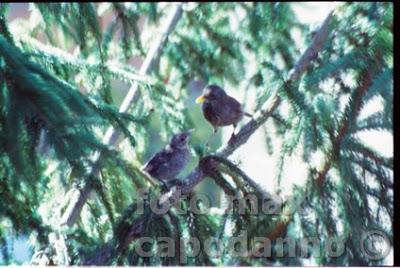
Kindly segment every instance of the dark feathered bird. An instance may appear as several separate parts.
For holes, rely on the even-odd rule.
[[[196,99],[196,103],[203,103],[202,108],[204,117],[209,121],[214,128],[214,134],[217,130],[217,127],[232,125],[235,130],[236,124],[243,118],[243,114],[244,115],[252,116],[243,112],[240,102],[226,94],[224,90],[220,87],[216,85],[210,85],[204,88],[203,95],[202,95]]]
[[[178,181],[177,177],[182,170],[183,170],[190,160],[191,155],[189,150],[188,143],[190,135],[193,130],[188,131],[184,132],[174,135],[171,140],[169,145],[167,145],[164,149],[157,153],[144,165],[143,170],[149,173],[153,177],[157,179],[163,183],[169,189],[173,181]]]

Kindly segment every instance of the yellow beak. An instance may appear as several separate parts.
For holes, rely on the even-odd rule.
[[[196,98],[195,102],[198,103],[203,103],[205,100],[206,99],[204,95],[199,96],[198,98]]]

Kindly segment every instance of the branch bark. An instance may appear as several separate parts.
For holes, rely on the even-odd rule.
[[[333,15],[333,11],[331,11],[326,18],[316,34],[313,39],[312,43],[298,61],[289,76],[289,80],[298,80],[308,67],[311,61],[315,59],[322,48],[330,32],[329,29],[329,25],[332,19]]]
[[[260,110],[255,113],[253,119],[240,129],[237,135],[226,145],[217,150],[216,156],[225,158],[232,154],[236,149],[245,143],[257,129],[267,121],[282,101],[277,92],[262,106]],[[287,82],[296,82],[307,69],[320,51],[329,34],[329,26],[333,16],[332,11],[327,17],[314,38],[311,44],[295,65],[290,74]],[[159,198],[162,205],[169,201],[169,208],[178,201],[182,195],[186,195],[190,193],[197,184],[205,177],[204,168],[201,167],[202,161],[199,164],[185,179],[188,184],[174,188],[168,193]],[[137,228],[145,224],[146,218],[143,216],[132,223],[129,233],[121,244],[127,246],[140,237],[142,228]],[[106,265],[112,256],[111,252],[104,252],[103,250],[92,257],[83,261],[83,265]],[[101,248],[113,250],[112,245],[114,241],[111,240]],[[280,224],[287,227],[288,222]],[[109,257],[106,259],[102,257],[105,255]],[[283,230],[284,228],[278,228]]]
[[[92,185],[90,182],[91,178],[96,177],[101,169],[100,161],[102,156],[101,152],[96,152],[92,158],[93,166],[87,180],[88,180],[83,187],[75,189],[75,193],[61,219],[61,225],[65,225],[72,226],[76,221],[80,214],[82,209],[92,190]],[[166,25],[159,38],[150,49],[143,63],[139,72],[140,75],[148,75],[152,70],[154,63],[157,62],[168,38],[174,29],[182,15],[182,7],[185,3],[177,3],[171,12],[167,21]],[[132,84],[119,109],[120,112],[127,112],[132,103],[134,103],[140,95],[137,82]],[[112,147],[116,145],[119,134],[112,126],[106,132],[102,141],[105,144]]]

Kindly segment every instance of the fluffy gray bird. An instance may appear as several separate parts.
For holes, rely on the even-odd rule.
[[[149,173],[153,177],[157,179],[162,182],[168,190],[173,182],[178,182],[177,177],[181,171],[185,168],[189,161],[191,156],[190,151],[188,145],[189,138],[194,129],[174,135],[169,143],[164,149],[157,153],[144,165],[143,170]]]

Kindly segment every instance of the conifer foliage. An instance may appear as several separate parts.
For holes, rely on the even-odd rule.
[[[372,246],[363,246],[368,232],[378,233],[385,238],[386,247],[393,245],[393,159],[366,144],[361,137],[364,132],[393,133],[393,5],[389,3],[351,3],[339,5],[315,30],[299,22],[290,3],[46,3],[30,4],[29,18],[8,21],[10,4],[0,4],[0,197],[0,264],[18,263],[17,253],[12,251],[15,240],[28,237],[33,264],[78,265],[299,265],[307,263],[322,265],[381,265],[387,259],[371,257]],[[191,85],[194,80],[224,84],[238,92],[245,91],[243,102],[246,109],[254,109],[251,120],[241,122],[235,138],[217,148],[205,149],[207,137],[196,117],[186,105],[193,99]],[[149,156],[167,142],[172,135],[196,127],[196,133],[191,142],[196,163],[183,176],[186,183],[173,188],[167,196],[161,194],[161,184],[143,172],[141,167]],[[228,158],[239,146],[245,147],[254,132],[263,130],[268,153],[276,158],[276,172],[265,175],[265,180],[275,180],[275,189],[265,189],[253,181],[238,163]],[[195,212],[190,201],[200,195],[196,186],[206,177],[216,184],[223,198],[235,198],[234,202],[209,210],[206,202],[199,202]],[[286,180],[287,159],[297,154],[307,167],[306,183],[294,186],[290,197],[283,198],[279,193]],[[228,250],[231,240],[244,235],[246,250],[238,255]],[[152,199],[164,204],[171,201],[165,213],[154,213]],[[277,208],[273,213],[253,212],[252,207],[265,204]],[[373,102],[382,108],[367,115],[363,109]],[[160,236],[169,239],[167,243],[141,243],[144,237],[159,241]],[[318,239],[318,248],[303,241],[310,237]],[[255,96],[254,108],[247,104],[248,96]],[[173,248],[173,254],[161,254],[167,245]],[[325,245],[334,238],[337,243],[329,250]],[[194,254],[197,245],[191,239],[199,240],[200,254]],[[221,248],[210,242],[213,238]],[[139,254],[141,250],[152,254]]]

